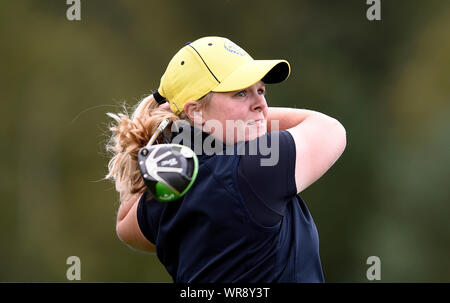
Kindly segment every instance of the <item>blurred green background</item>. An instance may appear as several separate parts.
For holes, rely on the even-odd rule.
[[[81,260],[81,282],[126,282],[171,282],[170,277],[155,255],[136,252],[121,243],[115,233],[115,218],[120,201],[112,183],[101,180],[106,173],[108,159],[104,149],[108,136],[106,112],[119,110],[124,101],[131,106],[158,87],[159,80],[172,56],[187,42],[208,35],[226,36],[258,59],[285,58],[291,63],[292,73],[288,81],[269,88],[267,99],[269,105],[312,109],[339,119],[347,130],[347,149],[328,173],[302,194],[312,213],[319,231],[324,274],[327,282],[366,282],[367,258],[371,255],[381,257],[381,282],[450,282],[450,25],[450,0],[411,0],[381,1],[381,21],[367,21],[366,11],[369,7],[364,0],[328,1],[323,0],[261,1],[214,0],[210,1],[95,1],[81,0],[81,21],[67,21],[66,11],[69,7],[64,0],[2,0],[0,4],[0,72],[1,127],[0,282],[66,281],[67,257],[78,256]]]

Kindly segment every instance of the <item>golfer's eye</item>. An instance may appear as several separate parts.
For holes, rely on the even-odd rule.
[[[245,97],[246,95],[246,94],[245,90],[241,90],[243,91],[239,91],[239,92],[235,94],[235,96],[240,97]]]
[[[259,95],[265,95],[266,94],[266,90],[264,89],[259,89],[258,92]]]

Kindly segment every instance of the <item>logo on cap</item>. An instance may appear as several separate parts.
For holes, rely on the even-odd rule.
[[[246,56],[247,54],[244,50],[237,45],[231,41],[227,39],[225,39],[224,46],[225,49],[230,52],[241,56]]]

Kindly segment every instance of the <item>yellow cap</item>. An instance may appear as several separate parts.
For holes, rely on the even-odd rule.
[[[160,95],[169,101],[172,112],[179,115],[184,109],[184,105],[188,100],[196,101],[210,92],[223,92],[234,91],[246,88],[261,80],[268,84],[281,82],[288,78],[290,71],[290,64],[285,60],[255,60],[244,50],[228,39],[220,37],[204,37],[187,44],[174,55],[162,77],[158,91]]]

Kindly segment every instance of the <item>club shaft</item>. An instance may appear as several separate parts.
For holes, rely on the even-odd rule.
[[[167,126],[170,122],[170,120],[166,120],[162,121],[149,141],[147,145],[147,146],[151,146],[159,135]]]

